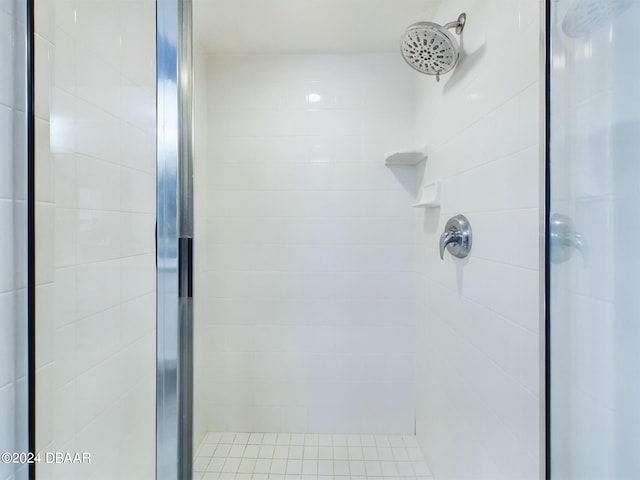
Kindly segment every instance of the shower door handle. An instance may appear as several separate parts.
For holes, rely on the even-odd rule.
[[[462,215],[457,215],[449,220],[445,227],[445,231],[440,238],[440,258],[444,260],[444,254],[446,248],[454,257],[461,258],[465,258],[470,253],[472,242],[472,234],[471,227],[467,218]]]

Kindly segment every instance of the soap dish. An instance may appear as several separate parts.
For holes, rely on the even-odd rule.
[[[441,206],[441,179],[434,182],[426,185],[422,189],[420,200],[412,206],[415,208],[433,208]]]
[[[409,150],[407,151],[401,151],[392,153],[387,155],[385,162],[385,166],[397,166],[401,165],[414,166],[419,164],[427,159],[427,155],[421,150]]]

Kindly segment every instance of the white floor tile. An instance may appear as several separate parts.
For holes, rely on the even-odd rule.
[[[207,443],[218,444],[222,436],[222,432],[213,432],[208,434],[205,438],[205,443]]]
[[[390,445],[388,436],[384,435],[376,435],[375,438],[376,446],[381,447],[390,447]]]
[[[274,453],[273,458],[282,459],[287,459],[289,456],[289,447],[287,446],[276,446],[274,450]]]
[[[413,466],[411,462],[397,462],[396,464],[398,471],[399,476],[404,477],[411,477],[415,476],[415,472],[413,468]]]
[[[394,460],[393,452],[392,452],[391,448],[378,448],[378,456],[381,461],[390,461]]]
[[[225,458],[228,456],[231,449],[231,445],[223,444],[218,444],[215,450],[213,455],[214,457]]]
[[[349,476],[349,462],[346,460],[334,460],[333,464],[334,468],[334,475],[337,476]]]
[[[307,445],[311,446],[316,445],[316,447],[319,443],[318,442],[318,434],[305,434],[305,445]]]
[[[348,446],[348,451],[349,459],[352,460],[363,460],[364,458],[362,447],[358,446],[350,446],[349,448]]]
[[[197,472],[203,472],[207,470],[207,467],[211,459],[211,457],[196,457],[193,463],[193,470]]]
[[[226,460],[226,458],[217,458],[213,457],[207,468],[207,471],[211,472],[218,473],[222,472],[223,467]]]
[[[194,479],[214,480],[432,480],[431,474],[414,436],[386,435],[369,435],[266,433],[211,432],[206,435],[201,445],[196,449],[197,455],[194,459]]]
[[[271,459],[258,459],[256,462],[254,473],[259,474],[268,474],[270,470],[271,464]]]
[[[331,460],[319,460],[318,465],[318,474],[321,475],[328,475],[333,476],[333,461]]]
[[[245,447],[245,445],[234,445],[236,444],[232,445],[228,455],[230,457],[238,458],[242,458],[244,453]]]
[[[366,472],[365,465],[364,461],[358,460],[351,460],[349,463],[350,470],[350,474],[352,477],[355,476],[366,476]]]
[[[285,475],[287,464],[287,460],[285,459],[274,459],[271,464],[270,473],[271,474]]]
[[[364,459],[370,461],[374,461],[379,460],[378,451],[375,447],[363,447],[363,453]]]
[[[227,458],[222,468],[222,472],[225,473],[237,473],[241,460],[240,458],[234,458],[228,457],[230,458]]]
[[[254,445],[248,444],[250,445],[247,445],[244,451],[243,457],[246,458],[258,458],[260,447],[259,445]]]
[[[383,476],[387,477],[388,476],[394,476],[392,477],[398,476],[398,470],[396,466],[396,462],[392,461],[380,461]]]
[[[287,462],[286,473],[288,475],[301,475],[302,473],[302,460],[293,459],[289,459]]]
[[[318,457],[319,447],[313,446],[306,446],[305,448],[304,446],[303,458],[306,460],[316,460],[320,457]]]
[[[392,448],[393,456],[395,460],[399,462],[402,461],[409,461],[411,460],[408,454],[407,449],[403,448]]]
[[[347,436],[345,435],[334,435],[333,438],[333,445],[336,446],[347,446]]]
[[[223,433],[219,442],[219,443],[226,444],[232,444],[236,434],[229,432],[225,432],[227,433]]]
[[[333,448],[330,446],[319,446],[318,449],[318,458],[324,460],[332,460],[333,458]]]
[[[277,434],[269,433],[265,433],[263,437],[263,444],[266,445],[275,445],[276,443],[277,438]]]
[[[257,460],[255,459],[247,458],[243,458],[240,464],[238,469],[238,473],[248,473],[250,474],[255,473],[255,468]]]
[[[293,446],[293,445],[289,447],[289,451],[288,458],[291,459],[301,459],[303,458],[303,454],[304,448],[303,446]]]
[[[368,476],[382,476],[382,472],[381,468],[380,463],[379,461],[365,461],[365,467],[367,475]]]
[[[305,475],[313,475],[317,476],[318,472],[318,461],[316,460],[303,460],[302,467],[302,474]]]
[[[333,451],[335,461],[336,460],[346,460],[349,458],[348,449],[347,447],[343,446],[334,446]]]
[[[361,435],[361,443],[363,447],[374,447],[376,446],[375,441],[375,437],[372,435]]]
[[[270,459],[274,457],[274,453],[275,447],[271,445],[265,445],[261,446],[258,454],[258,458],[266,458]]]
[[[404,443],[403,438],[402,436],[389,436],[388,439],[391,447],[405,447]]]
[[[214,456],[213,455],[213,454],[217,445],[208,443],[203,443],[199,448],[197,452],[197,456],[208,457]]]
[[[405,446],[405,447],[412,448],[419,448],[416,437],[414,436],[404,436],[403,438]]]

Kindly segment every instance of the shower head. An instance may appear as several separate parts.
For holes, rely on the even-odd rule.
[[[619,15],[634,4],[635,0],[575,0],[571,5],[568,10],[562,24],[562,28],[565,34],[570,37],[575,38],[587,36],[595,29],[603,23],[611,20]]]
[[[449,73],[455,66],[460,56],[460,47],[455,37],[448,30],[455,27],[457,35],[462,33],[466,20],[466,14],[462,13],[455,22],[451,22],[443,26],[430,22],[418,22],[408,27],[401,40],[401,53],[405,61],[413,68],[422,73],[435,76],[438,81],[441,74]]]

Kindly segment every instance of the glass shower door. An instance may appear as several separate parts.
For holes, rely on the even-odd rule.
[[[80,453],[80,461],[69,463],[40,462],[36,467],[37,479],[97,479],[146,480],[155,478],[156,279],[155,266],[156,174],[156,121],[155,0],[50,0],[35,2],[36,140],[36,451]]]
[[[600,480],[640,478],[640,288],[640,261],[636,245],[640,230],[640,206],[637,193],[640,189],[640,91],[637,87],[640,59],[636,51],[640,38],[640,2],[626,1],[559,0],[547,3],[551,15],[550,36],[550,145],[549,168],[550,181],[549,226],[549,349],[550,451],[549,466],[552,479]]]
[[[4,454],[0,463],[0,478],[20,480],[28,478],[29,468],[14,455],[7,459],[7,453],[29,451],[30,393],[31,373],[30,369],[28,325],[31,295],[28,255],[28,199],[31,192],[28,186],[29,122],[28,53],[29,45],[26,41],[28,28],[28,14],[26,2],[15,0],[0,1],[0,62],[2,69],[0,76],[0,253],[3,257],[0,261],[0,453]]]

